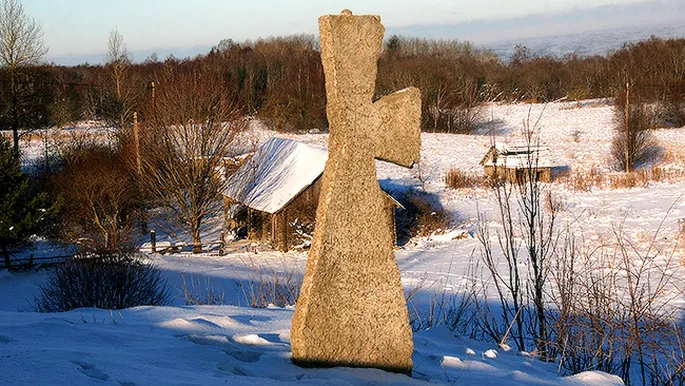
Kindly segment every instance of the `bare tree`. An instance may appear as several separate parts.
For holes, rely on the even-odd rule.
[[[133,173],[128,170],[122,152],[90,141],[84,144],[73,141],[64,155],[65,164],[54,180],[59,193],[64,199],[65,203],[60,232],[64,240],[79,245],[87,251],[94,251],[108,253],[129,249],[134,222],[140,217],[141,201]]]
[[[645,103],[640,99],[639,95],[631,95],[631,84],[626,82],[625,93],[621,92],[616,99],[615,116],[616,133],[612,141],[611,156],[618,169],[628,172],[653,159],[658,154],[658,142],[650,130],[654,128],[653,114]]]
[[[105,109],[107,117],[111,124],[121,129],[125,129],[132,120],[136,97],[136,89],[132,86],[135,82],[135,73],[130,71],[132,62],[122,35],[116,28],[110,32],[108,43],[108,50],[104,60],[110,73],[111,81],[110,85],[112,94],[108,95],[108,103]]]
[[[127,48],[124,42],[123,37],[116,28],[110,32],[108,43],[108,51],[106,55],[106,61],[107,65],[111,66],[112,76],[115,86],[117,97],[121,98],[122,92],[121,85],[124,75],[131,63]]]
[[[526,335],[532,337],[538,353],[543,360],[551,360],[547,297],[546,290],[548,286],[547,280],[550,274],[552,256],[556,250],[559,236],[556,224],[561,205],[543,183],[539,172],[540,158],[538,134],[540,118],[531,126],[530,111],[527,120],[523,122],[526,153],[522,167],[517,170],[517,177],[515,181],[509,181],[503,178],[493,178],[492,185],[502,229],[496,236],[505,266],[501,269],[492,249],[490,231],[483,215],[479,213],[478,236],[481,246],[483,262],[492,277],[502,310],[502,320],[507,327],[519,349],[524,351]],[[491,322],[489,330],[491,337],[505,342],[508,332],[499,337],[502,329]],[[518,265],[522,258],[521,249],[526,252],[528,273],[523,272]]]
[[[531,129],[529,116],[528,122],[524,123],[526,142],[528,153],[524,170],[523,180],[518,183],[518,200],[521,226],[524,246],[528,255],[529,280],[529,289],[533,304],[536,324],[532,332],[539,355],[544,360],[549,360],[549,328],[547,319],[546,288],[551,266],[550,261],[556,247],[558,236],[554,226],[561,208],[560,203],[542,183],[538,169],[540,165],[538,127],[539,119]],[[546,210],[542,210],[546,203]]]
[[[20,102],[19,77],[25,69],[37,63],[49,51],[43,42],[43,36],[40,24],[25,13],[22,4],[17,0],[0,0],[0,67],[6,67],[9,77],[9,96],[8,111],[9,125],[13,135],[13,150],[17,157],[19,153],[19,135],[20,119],[19,110]]]
[[[230,101],[219,77],[205,70],[199,69],[182,70],[177,68],[166,72],[160,80],[153,112],[148,112],[145,128],[148,133],[142,161],[143,169],[142,184],[150,195],[173,215],[178,223],[190,230],[194,253],[201,253],[201,227],[205,219],[215,210],[225,184],[225,179],[222,175],[223,159],[229,153],[233,135],[245,125],[240,114]]]

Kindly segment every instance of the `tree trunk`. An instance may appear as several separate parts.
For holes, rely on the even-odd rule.
[[[16,158],[20,157],[19,156],[19,134],[18,132],[19,126],[18,103],[19,105],[16,84],[16,73],[14,70],[10,70],[10,97],[11,103],[10,107],[11,111],[11,128],[13,135],[13,153]]]
[[[10,256],[6,246],[2,246],[1,251],[2,251],[2,255],[4,259],[5,267],[9,270],[11,266]]]
[[[632,147],[633,145],[630,130],[630,91],[630,84],[628,81],[626,84],[625,118],[625,172],[630,172],[632,168],[632,160],[631,162],[632,154]]]
[[[193,252],[194,254],[202,253],[202,248],[200,230],[200,221],[194,221],[193,224],[191,231],[192,236]]]

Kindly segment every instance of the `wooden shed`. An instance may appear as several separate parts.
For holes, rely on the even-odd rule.
[[[247,227],[247,239],[271,242],[279,250],[286,251],[308,242],[309,236],[313,231],[321,187],[321,178],[328,156],[327,150],[317,149],[297,141],[280,138],[272,138],[258,148],[250,159],[237,169],[229,179],[224,194],[226,214],[226,226],[229,231]],[[386,193],[387,201],[385,213],[394,230],[394,209],[401,206],[398,201]]]
[[[499,144],[490,147],[482,159],[479,164],[484,167],[485,176],[505,178],[509,181],[519,183],[527,178],[528,169],[534,169],[538,180],[545,182],[551,182],[553,179],[552,170],[554,166],[552,159],[552,154],[549,148],[544,146]]]

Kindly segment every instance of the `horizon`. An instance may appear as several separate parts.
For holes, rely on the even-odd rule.
[[[114,5],[76,0],[67,0],[46,4],[44,0],[22,0],[25,12],[42,24],[45,42],[50,50],[43,61],[59,65],[101,64],[104,60],[109,34],[115,27],[121,34],[134,62],[141,62],[153,53],[161,60],[170,55],[180,58],[190,58],[207,53],[223,39],[231,39],[238,42],[254,41],[271,37],[307,34],[318,36],[316,21],[319,15],[339,12],[342,8],[351,8],[355,14],[379,14],[386,28],[386,37],[397,35],[433,39],[454,39],[471,42],[478,47],[502,50],[502,44],[509,42],[512,47],[527,40],[556,36],[573,36],[593,32],[630,28],[650,27],[655,35],[660,36],[659,28],[680,23],[685,19],[685,5],[675,0],[601,0],[590,4],[582,0],[563,1],[547,0],[543,2],[530,0],[519,2],[517,7],[502,5],[509,3],[501,0],[489,0],[486,5],[501,5],[499,12],[485,13],[483,4],[461,6],[471,11],[468,16],[455,5],[443,0],[434,0],[421,5],[422,12],[414,12],[415,4],[403,2],[393,7],[389,1],[379,1],[372,6],[354,1],[328,3],[324,6],[307,4],[299,0],[294,0],[285,5],[276,3],[272,0],[257,0],[248,5],[206,0],[191,3],[183,0],[166,1],[159,7],[161,0],[152,0],[131,7],[132,0],[124,0]],[[86,28],[90,33],[73,36],[76,28]],[[665,37],[685,36],[685,32],[677,31],[678,35]],[[127,11],[136,8],[137,12],[133,15]],[[158,22],[153,24],[144,22],[152,19]],[[264,22],[255,19],[254,15],[259,15]],[[235,12],[221,13],[228,8]],[[208,10],[218,9],[208,15]],[[228,15],[225,21],[221,14]]]

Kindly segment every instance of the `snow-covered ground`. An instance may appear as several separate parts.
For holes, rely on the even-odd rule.
[[[294,272],[301,276],[307,254],[295,252],[284,254],[249,245],[221,257],[213,253],[195,256],[189,254],[157,255],[152,257],[172,286],[170,307],[143,307],[113,312],[85,308],[61,314],[40,314],[28,312],[39,285],[48,273],[0,273],[0,384],[208,384],[213,383],[272,384],[299,382],[318,384],[408,384],[443,383],[507,385],[548,384],[622,384],[619,378],[597,372],[582,373],[573,377],[561,377],[555,365],[542,363],[527,353],[504,350],[494,344],[471,341],[441,328],[415,333],[414,378],[370,369],[301,369],[289,363],[289,332],[292,309],[248,309],[240,289],[254,276],[254,267],[262,267],[262,272]],[[478,162],[492,142],[521,142],[523,127],[538,125],[542,143],[551,149],[558,164],[566,166],[572,173],[594,169],[603,174],[612,174],[607,157],[612,135],[613,108],[603,100],[535,105],[488,105],[483,112],[488,121],[476,135],[422,134],[422,162],[411,170],[378,161],[378,174],[383,184],[420,186],[437,195],[454,220],[449,234],[415,239],[396,253],[404,287],[409,291],[424,283],[423,300],[433,291],[459,291],[473,273],[471,262],[479,257],[479,243],[474,237],[451,239],[453,235],[474,233],[479,210],[494,220],[495,200],[483,189],[446,190],[443,179],[450,167],[474,174],[482,173]],[[658,229],[660,246],[673,245],[677,230],[677,220],[685,217],[685,181],[651,184],[646,188],[576,192],[561,183],[550,186],[565,204],[564,219],[574,219],[578,233],[589,242],[599,242],[621,224],[629,239],[638,249],[648,247]],[[185,306],[181,286],[181,275],[211,281],[211,286],[225,293],[224,302],[235,306]],[[657,130],[664,156],[659,165],[665,168],[683,168],[685,128]],[[287,135],[275,133],[256,124],[240,138],[244,150],[252,150],[272,136],[293,138],[324,149],[328,143],[326,134]],[[675,305],[685,306],[681,290],[670,286],[665,294]],[[204,232],[214,240],[221,223],[219,215]],[[684,280],[683,266],[669,266],[675,280]],[[426,306],[418,296],[417,307]]]
[[[500,385],[545,385],[622,384],[618,377],[596,372],[558,379],[554,367],[537,361],[529,355],[505,351],[488,345],[455,337],[444,328],[415,334],[414,378],[373,369],[332,368],[328,369],[302,369],[290,363],[289,332],[292,309],[251,309],[229,306],[201,306],[196,307],[140,307],[115,312],[93,309],[82,309],[62,314],[0,313],[0,383],[7,385],[74,385],[97,384],[130,385],[204,385],[227,384],[237,385],[326,384],[342,385],[381,384],[414,385],[433,383]]]

